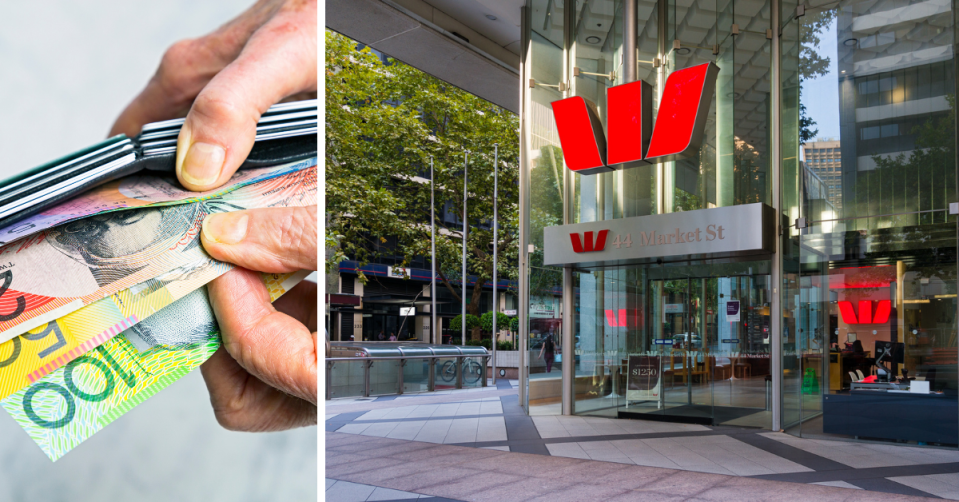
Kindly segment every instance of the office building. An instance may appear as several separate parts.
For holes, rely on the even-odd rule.
[[[444,79],[519,112],[521,164],[519,309],[520,323],[520,402],[529,415],[587,415],[754,427],[802,436],[959,447],[959,381],[957,237],[955,5],[948,1],[843,1],[800,5],[780,0],[524,0],[507,20],[520,28],[515,74],[494,69],[465,80],[453,70]],[[551,374],[534,372],[539,314],[555,312],[548,328],[557,334],[561,361]],[[820,124],[839,125],[838,137],[806,141],[801,108],[829,100],[838,104],[815,118]],[[575,147],[561,138],[557,102],[581,97],[569,123],[593,115]],[[684,143],[656,158],[656,128],[664,128]],[[414,37],[396,27],[397,51],[415,61]],[[696,75],[696,92],[676,97],[681,84],[672,75]],[[637,148],[615,151],[619,127],[629,131]],[[815,94],[801,86],[814,80],[827,83]],[[571,167],[596,158],[589,174]],[[826,50],[825,38],[836,37],[835,53]],[[690,129],[676,134],[684,112]],[[461,54],[444,48],[438,60]],[[511,77],[513,95],[500,92]],[[621,87],[642,79],[648,86]],[[637,130],[652,125],[652,138]]]

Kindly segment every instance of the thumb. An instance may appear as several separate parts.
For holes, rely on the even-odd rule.
[[[317,270],[318,255],[317,230],[317,205],[308,207],[266,208],[211,214],[204,219],[201,239],[203,246],[212,257],[251,270],[270,273],[282,273],[300,270]]]
[[[305,7],[297,9],[283,9],[253,34],[238,57],[215,76],[197,96],[180,131],[177,143],[176,173],[184,187],[196,191],[210,190],[222,185],[233,175],[249,154],[255,140],[257,124],[262,113],[285,97],[316,89],[316,36],[315,2],[308,2]]]

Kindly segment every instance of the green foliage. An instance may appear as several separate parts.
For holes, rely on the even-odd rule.
[[[462,225],[445,225],[441,212],[447,202],[453,214],[463,214],[464,155],[469,152],[468,177],[468,274],[478,278],[470,294],[469,312],[476,316],[483,285],[492,279],[493,231],[474,226],[493,219],[493,145],[498,143],[498,278],[517,280],[518,250],[518,116],[391,58],[385,63],[367,48],[357,50],[357,42],[327,30],[325,62],[326,109],[325,119],[327,240],[338,235],[339,253],[334,259],[348,256],[362,266],[380,257],[401,255],[405,266],[416,256],[430,256],[430,192],[435,186],[437,273],[456,301],[460,303]],[[434,183],[430,183],[430,157],[434,166]],[[385,246],[393,238],[397,245]]]
[[[483,331],[488,332],[492,332],[493,312],[485,312],[480,318],[481,323],[480,326]],[[509,324],[510,318],[501,312],[497,312],[497,330],[503,329],[507,329]]]
[[[800,74],[800,80],[814,79],[826,75],[830,66],[830,58],[821,56],[818,52],[821,42],[820,36],[836,17],[836,10],[827,9],[821,11],[809,13],[799,20],[800,38],[801,45],[799,66]],[[812,141],[818,134],[818,128],[814,128],[816,121],[807,115],[806,107],[800,98],[800,118],[799,122],[800,128],[800,144]],[[799,90],[801,96],[801,85]]]
[[[518,332],[519,330],[519,318],[517,317],[512,317],[510,321],[509,328],[511,332]]]
[[[480,346],[484,347],[489,350],[491,350],[491,339],[482,339],[480,340],[467,340],[466,345],[469,346]]]
[[[480,318],[474,315],[470,314],[466,314],[466,326],[467,330],[471,330],[475,328],[480,327],[481,323]],[[462,323],[462,313],[453,318],[450,323],[450,330],[461,330],[462,328],[461,321]]]
[[[817,52],[821,44],[820,36],[836,17],[837,9],[826,9],[819,11],[810,11],[798,20],[799,24],[801,45],[800,52],[800,69],[801,79],[811,79],[826,75],[829,71],[830,57],[823,57]]]
[[[468,340],[466,344],[468,346],[480,346],[484,347],[489,350],[491,350],[491,338],[486,338],[481,340]],[[496,346],[497,350],[514,350],[513,342],[509,341],[498,341]]]

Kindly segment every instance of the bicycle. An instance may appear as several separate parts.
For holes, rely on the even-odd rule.
[[[463,382],[466,384],[473,384],[479,381],[482,377],[484,373],[483,367],[474,359],[468,359],[464,364]],[[445,362],[440,368],[438,376],[443,381],[448,383],[456,381],[456,362],[451,360]]]

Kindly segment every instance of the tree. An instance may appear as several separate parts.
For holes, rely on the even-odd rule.
[[[499,203],[498,279],[518,279],[518,116],[394,59],[380,57],[346,37],[327,30],[325,67],[326,97],[326,164],[327,240],[334,239],[339,245],[338,260],[347,257],[357,261],[361,267],[377,258],[399,255],[405,267],[416,256],[430,256],[430,201],[429,164],[432,155],[435,172],[437,270],[441,281],[457,301],[461,301],[460,288],[453,283],[462,279],[461,264],[462,226],[443,223],[444,204],[452,214],[463,214],[463,167],[465,154],[470,151],[467,183],[468,201],[467,274],[475,277],[467,311],[478,316],[483,286],[492,279],[493,245],[490,224],[493,214],[493,144],[499,144]],[[367,283],[367,277],[359,270],[360,282]]]
[[[813,79],[829,74],[830,58],[821,56],[817,51],[821,44],[820,35],[836,17],[836,10],[827,9],[821,11],[809,13],[799,20],[800,38],[800,51],[799,58],[800,80]],[[800,111],[800,144],[806,143],[818,136],[818,128],[814,128],[816,121],[807,115],[806,107],[802,102],[800,85],[799,107]]]
[[[484,332],[492,332],[493,328],[492,324],[493,316],[493,312],[485,312],[480,318],[480,326]],[[497,330],[507,330],[511,319],[502,312],[497,312]]]
[[[479,317],[470,314],[466,314],[466,326],[467,330],[471,330],[476,329],[481,327],[481,321]],[[462,323],[462,313],[453,318],[450,323],[450,330],[461,330],[462,328],[461,321]]]

